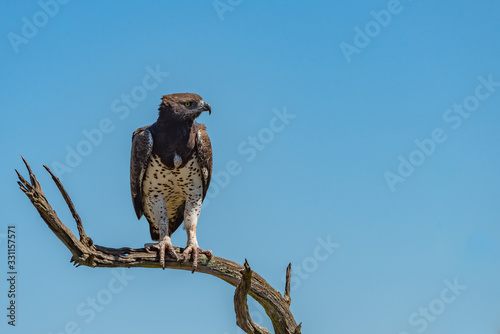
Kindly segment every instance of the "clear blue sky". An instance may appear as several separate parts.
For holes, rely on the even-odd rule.
[[[75,268],[69,263],[70,253],[48,228],[17,185],[14,168],[24,171],[19,153],[28,159],[55,211],[76,232],[71,216],[42,164],[48,165],[60,175],[81,216],[88,234],[98,245],[140,247],[150,240],[148,223],[135,217],[129,192],[129,160],[132,131],[155,121],[161,95],[178,92],[199,93],[212,107],[212,115],[204,114],[198,120],[207,125],[214,152],[214,178],[197,228],[200,247],[214,250],[214,254],[243,264],[244,259],[277,290],[284,291],[283,275],[289,261],[295,269],[293,276],[292,310],[297,322],[303,322],[303,333],[484,334],[500,332],[500,130],[500,4],[492,1],[456,1],[449,3],[426,1],[344,1],[291,3],[287,1],[119,2],[45,0],[2,3],[0,18],[2,135],[0,258],[2,262],[0,331],[11,333],[134,333],[145,332],[238,334],[232,303],[234,288],[212,276],[172,270]],[[8,224],[17,226],[17,327],[7,326],[6,236]],[[255,320],[271,328],[260,308],[249,302]],[[186,233],[179,229],[173,236],[174,245],[185,247]]]

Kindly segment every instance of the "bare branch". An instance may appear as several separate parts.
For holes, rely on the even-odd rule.
[[[244,269],[240,271],[242,277],[240,282],[236,289],[234,297],[235,310],[236,314],[237,321],[237,325],[242,329],[248,334],[270,334],[270,332],[265,328],[258,325],[251,319],[248,308],[247,301],[247,295],[251,287],[251,283],[252,273],[251,269],[246,259],[245,258]]]
[[[46,199],[40,184],[33,173],[29,165],[23,157],[22,158],[30,175],[30,183],[22,177],[16,169],[19,179],[18,183],[21,189],[28,197],[38,211],[40,215],[47,225],[54,233],[66,246],[73,254],[72,260],[80,262],[92,266],[91,257],[92,251],[85,245],[80,242],[73,234],[61,221]]]
[[[42,166],[47,170],[52,177],[53,180],[56,184],[59,190],[67,204],[77,225],[77,227],[80,237],[80,241],[84,243],[85,245],[90,246],[93,244],[92,240],[85,233],[81,219],[77,212],[71,199],[60,181],[52,172],[46,165]]]
[[[284,299],[286,303],[290,306],[291,302],[290,291],[291,270],[291,263],[288,264],[286,271],[286,279],[285,288]]]
[[[29,199],[47,225],[72,253],[71,261],[77,266],[83,265],[93,267],[138,267],[161,268],[157,252],[148,252],[143,248],[134,249],[129,247],[117,248],[109,248],[93,244],[92,240],[85,233],[82,222],[69,196],[58,178],[52,173],[48,167],[44,166],[58,187],[68,206],[76,222],[80,236],[80,240],[64,225],[48,202],[40,185],[27,162],[23,159],[30,176],[30,182],[23,178],[21,174],[16,170],[19,179],[18,183],[21,189]],[[297,325],[289,308],[289,303],[259,275],[251,270],[247,262],[245,267],[226,259],[213,256],[210,262],[205,255],[199,255],[197,271],[217,277],[236,287],[235,300],[236,309],[236,293],[239,297],[238,301],[242,309],[246,308],[245,316],[251,321],[246,300],[247,293],[262,305],[273,324],[275,334],[300,334],[300,326]],[[192,263],[176,262],[166,259],[165,268],[192,271]],[[183,248],[174,247],[179,259],[183,258],[182,254]],[[266,329],[254,324],[260,331],[246,333],[269,333]]]

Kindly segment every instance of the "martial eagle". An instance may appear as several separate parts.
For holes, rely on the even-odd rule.
[[[211,144],[204,125],[198,123],[194,120],[204,111],[211,113],[211,107],[199,95],[190,93],[163,95],[158,118],[154,124],[140,128],[133,132],[130,171],[130,181],[133,203],[138,219],[144,215],[149,223],[152,240],[159,242],[145,244],[146,251],[158,250],[161,265],[165,269],[165,252],[175,261],[179,260],[171,242],[171,236],[183,222],[187,233],[187,245],[183,252],[183,260],[187,262],[191,256],[193,263],[193,273],[196,268],[199,253],[204,254],[210,258],[213,252],[199,248],[196,236],[196,229],[202,203],[206,195],[210,183],[212,171],[212,151]]]

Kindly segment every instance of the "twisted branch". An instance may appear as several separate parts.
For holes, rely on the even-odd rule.
[[[62,222],[50,205],[43,192],[40,184],[36,178],[26,160],[22,158],[29,173],[29,182],[16,170],[19,179],[18,183],[21,189],[29,199],[47,225],[72,253],[71,261],[77,266],[82,265],[92,267],[138,267],[161,268],[157,253],[151,253],[142,248],[135,249],[127,247],[119,248],[111,248],[95,245],[90,237],[86,235],[82,222],[68,194],[57,177],[45,166],[66,202],[76,222],[79,234],[79,241],[75,236]],[[247,304],[247,293],[262,305],[271,320],[276,334],[300,334],[301,324],[297,325],[289,308],[290,302],[290,280],[291,264],[287,269],[287,279],[284,297],[267,283],[261,276],[251,270],[245,259],[245,267],[229,260],[214,256],[209,262],[205,255],[199,255],[197,271],[217,277],[236,287],[234,299],[237,323],[246,333],[257,333],[268,334],[269,330],[254,323],[250,317]],[[191,263],[177,262],[166,259],[165,267],[171,269],[178,269],[191,271],[192,267]],[[182,248],[174,247],[178,257],[182,259]]]

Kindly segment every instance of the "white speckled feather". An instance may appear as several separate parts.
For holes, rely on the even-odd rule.
[[[148,165],[143,185],[143,192],[145,197],[144,212],[147,218],[157,227],[161,227],[161,222],[168,224],[168,220],[173,219],[179,206],[185,202],[184,219],[184,225],[188,234],[188,245],[197,245],[196,236],[196,227],[201,207],[203,192],[203,184],[201,173],[196,154],[193,154],[192,158],[181,168],[168,169],[157,156],[152,156]],[[160,241],[163,234],[160,228]]]

